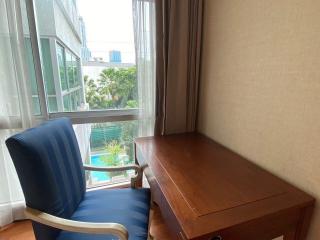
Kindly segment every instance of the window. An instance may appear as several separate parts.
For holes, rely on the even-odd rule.
[[[57,54],[58,62],[59,74],[62,91],[67,90],[68,88],[67,80],[66,67],[66,62],[64,48],[59,44],[57,44]]]
[[[41,43],[41,49],[43,68],[42,66],[43,72],[43,77],[46,91],[47,95],[48,105],[48,112],[57,112],[58,110],[54,80],[52,63],[51,58],[51,51],[48,38],[41,38],[40,45]],[[25,41],[25,45],[27,54],[26,56],[28,64],[28,68],[29,77],[31,81],[32,94],[33,102],[33,111],[34,115],[39,115],[41,114],[37,83],[34,68],[34,62],[32,52],[32,48],[30,38],[26,36]]]
[[[59,75],[61,84],[61,88],[63,95],[63,111],[68,112],[81,110],[81,106],[85,103],[82,96],[83,90],[82,83],[80,71],[80,59],[75,55],[68,50],[67,50],[59,44],[57,44],[57,54],[59,70]]]
[[[66,51],[66,58],[67,74],[68,84],[69,88],[72,88],[74,85],[74,72],[73,67],[72,56],[70,52],[68,51]]]
[[[81,86],[81,79],[79,74],[80,70],[80,62],[79,58],[78,58],[74,56],[72,58],[73,69],[74,85],[76,87]]]
[[[3,22],[8,27],[4,29],[2,52],[4,57],[2,66],[4,77],[2,98],[8,100],[3,102],[1,111],[2,115],[0,126],[6,133],[8,129],[19,129],[50,119],[65,117],[71,118],[79,144],[82,158],[86,163],[95,165],[116,166],[129,164],[134,162],[133,145],[133,138],[139,135],[152,133],[152,118],[146,115],[154,110],[149,106],[154,106],[153,91],[153,81],[148,82],[147,78],[153,79],[152,75],[153,69],[145,71],[144,66],[151,65],[150,58],[139,55],[139,79],[144,88],[141,92],[146,96],[145,92],[152,93],[140,104],[151,103],[147,106],[138,106],[138,93],[135,49],[133,43],[132,0],[61,0],[57,1],[29,0],[7,1],[3,2],[1,10],[8,8],[11,11],[3,15],[5,21],[7,16],[11,22]],[[103,173],[87,173],[87,180],[89,184],[109,184],[126,181],[133,172],[127,171],[109,174]],[[149,32],[139,28],[139,36]],[[21,5],[21,14],[16,12]],[[31,99],[33,110],[29,104]],[[140,59],[147,59],[143,63]],[[145,44],[144,49],[149,49]]]
[[[57,100],[55,96],[48,96],[48,108],[49,112],[57,112],[58,110]]]
[[[68,112],[72,111],[71,110],[70,96],[69,95],[65,95],[64,97],[63,95],[63,101],[64,111]]]
[[[129,164],[134,162],[133,138],[138,135],[138,92],[135,61],[135,53],[133,37],[132,12],[131,0],[123,0],[97,1],[93,4],[88,0],[61,0],[61,4],[51,4],[47,1],[35,0],[35,6],[37,10],[37,29],[30,28],[30,36],[26,37],[26,47],[28,51],[28,58],[29,68],[34,69],[37,65],[42,71],[42,77],[30,70],[34,114],[44,118],[69,117],[79,124],[74,125],[83,160],[87,163],[99,166],[116,166]],[[88,184],[110,184],[127,181],[134,172],[130,171],[125,171],[108,174],[94,172],[87,175]],[[96,22],[97,11],[103,10],[103,18],[108,17],[105,21]],[[39,40],[39,49],[33,49],[29,39]],[[41,56],[41,61],[33,61],[34,52],[38,50]],[[115,26],[114,21],[108,21],[121,15],[117,22],[120,26]],[[77,6],[78,2],[82,7]],[[108,39],[104,39],[107,35]]]
[[[38,88],[36,80],[35,72],[34,67],[34,63],[31,44],[30,38],[27,37],[23,40],[25,40],[26,58],[26,62],[28,63],[28,70],[29,78],[31,82],[31,86],[33,109],[33,114],[36,115],[40,115],[41,113],[39,98],[38,93]]]
[[[41,40],[41,50],[42,56],[43,70],[43,74],[47,96],[48,104],[48,111],[51,112],[57,112],[58,110],[57,105],[56,92],[54,80],[52,63],[51,56],[51,51],[49,43],[49,39],[43,38]]]

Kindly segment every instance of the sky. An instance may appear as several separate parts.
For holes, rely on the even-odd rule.
[[[121,50],[122,62],[129,63],[135,63],[134,39],[132,13],[132,0],[78,0],[78,5],[79,15],[82,16],[86,27],[87,43],[88,47],[92,53],[92,57],[102,57],[105,61],[109,61],[109,50]]]

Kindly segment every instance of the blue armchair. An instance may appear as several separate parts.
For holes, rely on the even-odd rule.
[[[116,167],[106,168],[90,166],[83,166],[78,144],[70,119],[62,118],[56,120],[48,121],[40,125],[13,136],[5,141],[14,163],[24,194],[26,202],[26,216],[32,220],[34,232],[37,240],[109,240],[114,239],[145,240],[151,238],[149,231],[150,190],[142,188],[132,188],[86,191],[85,170],[106,171],[115,171],[133,169],[137,172],[131,184],[141,176],[141,169],[137,164],[118,168]]]

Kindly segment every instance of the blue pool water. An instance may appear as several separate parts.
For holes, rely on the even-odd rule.
[[[104,172],[91,172],[91,176],[93,181],[95,182],[100,181],[110,181],[111,179],[108,173]],[[105,163],[101,160],[100,156],[102,155],[93,155],[95,156],[91,156],[91,164],[95,166],[99,166],[101,167],[105,166]]]

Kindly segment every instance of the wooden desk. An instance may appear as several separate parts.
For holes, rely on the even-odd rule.
[[[268,240],[284,234],[286,240],[298,240],[305,239],[314,205],[314,199],[305,193],[222,146],[200,134],[194,133],[190,134],[180,134],[161,137],[152,137],[135,139],[136,153],[136,161],[145,168],[145,173],[149,183],[155,203],[159,205],[162,214],[170,229],[181,239],[207,239],[242,240]]]

